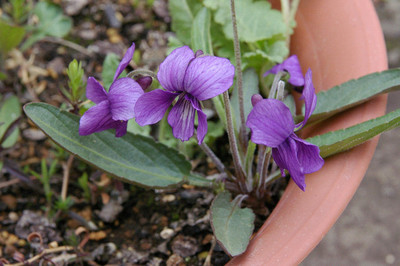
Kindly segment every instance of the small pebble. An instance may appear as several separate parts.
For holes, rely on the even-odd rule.
[[[171,238],[174,234],[175,233],[173,229],[169,228],[168,229],[167,227],[163,229],[160,233],[161,238],[166,239],[167,239]]]
[[[187,257],[195,255],[198,251],[198,247],[196,238],[188,236],[178,235],[172,242],[171,247],[174,253],[179,255],[184,258]]]
[[[208,251],[204,251],[200,253],[197,255],[197,256],[199,260],[205,260],[207,257],[209,253]]]
[[[19,217],[17,213],[15,212],[10,212],[8,215],[8,217],[11,221],[15,223],[16,222],[18,221]]]
[[[48,244],[49,248],[57,248],[58,247],[58,243],[55,241],[52,242]]]
[[[168,194],[170,195],[164,195],[162,198],[162,202],[172,202],[176,200],[176,196],[172,194]]]
[[[204,245],[208,244],[213,240],[214,236],[212,234],[208,234],[203,238],[202,243],[202,245]]]
[[[17,243],[18,246],[20,247],[24,247],[27,243],[24,239],[19,239]]]
[[[385,261],[386,263],[390,265],[394,264],[396,259],[394,255],[392,254],[388,254],[387,256],[386,254]]]
[[[96,232],[91,232],[89,235],[89,239],[91,240],[98,241],[103,239],[107,237],[107,235],[105,231],[100,231]]]
[[[172,254],[168,259],[166,263],[167,266],[182,266],[186,265],[183,258],[180,256],[176,254]]]
[[[28,128],[23,131],[23,136],[28,139],[30,140],[37,141],[42,140],[48,137],[46,137],[46,136],[41,130],[33,128]]]

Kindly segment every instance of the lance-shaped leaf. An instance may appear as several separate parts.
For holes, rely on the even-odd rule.
[[[351,80],[340,85],[334,87],[326,91],[321,92],[317,94],[317,102],[316,107],[312,115],[309,119],[307,125],[320,121],[349,108],[360,104],[368,100],[377,95],[389,92],[400,88],[400,68],[396,69],[393,69],[367,75],[355,80]],[[298,116],[294,119],[298,122],[303,120],[303,116]]]
[[[242,209],[239,205],[239,200],[235,200],[231,202],[231,196],[229,192],[224,192],[217,195],[212,204],[211,209],[211,224],[218,243],[223,247],[226,252],[233,256],[239,255],[245,251],[249,242],[252,233],[254,228],[254,224],[255,216],[251,209],[247,208]]]
[[[79,117],[44,103],[32,103],[24,106],[24,110],[28,117],[51,138],[58,144],[73,154],[79,157],[83,160],[107,172],[128,182],[148,187],[165,187],[180,183],[190,175],[191,164],[180,153],[160,143],[156,143],[153,139],[146,137],[129,133],[120,138],[114,138],[114,132],[109,130],[97,133],[87,136],[80,136],[78,132],[79,124]]]
[[[206,54],[213,55],[213,50],[211,40],[210,26],[211,22],[211,16],[210,12],[207,8],[203,7],[196,15],[193,22],[191,30],[191,40],[192,48],[194,51],[198,50],[202,50]]]
[[[211,15],[209,10],[204,7],[197,13],[194,19],[192,26],[191,33],[192,31],[191,38],[191,43],[193,50],[202,50],[206,54],[213,55],[213,51],[211,33]],[[224,126],[226,127],[225,111],[223,103],[223,98],[222,94],[212,98],[213,103],[218,116],[223,122]]]
[[[358,145],[385,131],[387,131],[397,127],[400,125],[400,109],[397,110],[375,119],[370,120],[345,129],[329,132],[325,134],[306,139],[309,142],[320,147],[320,156],[324,158],[345,151]]]
[[[198,173],[191,173],[187,178],[185,181],[186,181],[191,185],[199,187],[211,187],[213,183],[211,180],[205,178],[201,175]]]

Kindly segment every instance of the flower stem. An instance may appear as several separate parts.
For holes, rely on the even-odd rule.
[[[286,44],[288,48],[290,45],[290,39],[291,25],[295,25],[292,23],[295,22],[295,17],[298,7],[300,0],[292,0],[294,1],[286,0],[281,0],[281,7],[283,18],[287,28],[286,31],[285,35],[286,39]]]
[[[292,0],[290,11],[290,20],[293,21],[295,20],[295,16],[298,8],[299,2],[300,4],[300,0]]]
[[[67,161],[67,163],[63,164],[63,168],[64,172],[62,186],[61,197],[62,201],[65,201],[67,197],[68,183],[69,185],[70,170],[73,162],[74,156],[75,155],[70,155]]]
[[[290,37],[289,39],[290,31],[290,21],[291,23],[290,16],[290,0],[281,0],[281,10],[284,22],[286,26],[286,30],[285,35],[287,48],[290,44]]]
[[[221,161],[209,147],[205,142],[202,142],[200,145],[200,147],[213,162],[219,171],[222,173],[226,172],[226,171],[225,167]]]
[[[240,188],[246,192],[247,192],[247,190],[245,176],[240,159],[238,148],[234,131],[229,98],[229,94],[226,90],[223,94],[226,118],[227,125],[228,137],[234,165],[237,178],[238,179]]]
[[[255,143],[250,140],[249,139],[248,148],[246,153],[245,162],[245,170],[248,178],[252,177],[252,168],[254,157],[255,150],[257,146]]]
[[[241,65],[240,44],[238,36],[237,25],[235,6],[235,0],[231,0],[231,12],[233,31],[234,50],[235,54],[236,68],[237,85],[239,100],[239,106],[240,118],[241,122],[239,136],[239,140],[242,146],[246,148],[247,142],[246,138],[245,115],[244,111],[243,94],[243,82]]]
[[[275,170],[277,171],[272,171],[272,173],[268,176],[267,177],[265,180],[264,186],[265,186],[270,183],[276,180],[280,177],[281,177],[281,171],[279,170]],[[288,172],[286,171],[285,171],[286,173]]]
[[[267,177],[268,167],[270,163],[272,151],[271,152],[271,148],[267,147],[265,151],[262,158],[262,166],[261,166],[259,182],[257,189],[258,189],[258,195],[262,198],[265,191],[265,181]]]
[[[270,90],[268,98],[272,98],[275,99],[277,94],[279,82],[280,82],[282,77],[285,73],[284,71],[279,71],[275,76]]]

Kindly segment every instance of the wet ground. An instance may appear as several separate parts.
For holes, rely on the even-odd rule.
[[[368,171],[354,197],[337,222],[321,242],[302,263],[303,266],[314,265],[400,265],[400,158],[399,154],[400,140],[400,127],[382,135]],[[387,0],[385,1],[377,1],[376,6],[383,29],[388,50],[389,63],[391,68],[400,67],[400,0]],[[389,94],[387,112],[400,108],[400,92]]]

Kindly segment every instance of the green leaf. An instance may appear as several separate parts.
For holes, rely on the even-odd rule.
[[[72,26],[72,19],[64,15],[62,8],[57,5],[46,2],[40,2],[36,4],[36,5],[33,11],[39,18],[39,22],[38,29],[43,32],[50,36],[59,37],[63,37],[68,34]]]
[[[0,137],[1,139],[11,124],[21,116],[21,105],[17,96],[11,96],[4,100],[0,110]],[[13,146],[16,142],[18,138],[19,134],[19,130],[17,126],[13,131],[5,140],[2,144],[1,144],[3,148],[9,148]]]
[[[213,98],[212,99],[213,104],[219,118],[222,122],[224,126],[225,129],[227,126],[226,116],[225,111],[225,107],[223,97],[223,95],[221,94]]]
[[[196,14],[202,7],[201,1],[197,0],[169,0],[168,5],[170,13],[172,20],[171,25],[172,29],[176,34],[179,40],[181,40],[185,45],[190,45],[191,41],[191,30],[194,19]]]
[[[18,45],[22,40],[25,34],[25,29],[21,27],[8,25],[8,24],[2,21],[0,21],[0,36],[7,36],[7,38],[1,38],[0,45],[0,53],[5,54]]]
[[[173,50],[182,46],[184,46],[184,43],[179,40],[178,38],[171,36],[169,36],[168,39],[168,48],[166,54],[169,55]]]
[[[35,28],[32,35],[28,38],[24,44],[21,49],[24,50],[28,48],[35,42],[47,36],[62,37],[66,36],[72,27],[72,19],[64,15],[62,8],[57,5],[42,1],[36,4],[32,12],[38,17],[39,21],[38,25]]]
[[[277,63],[281,63],[288,55],[289,51],[286,45],[285,41],[279,40],[274,40],[273,42],[263,41],[262,48],[252,51],[244,52],[243,57],[243,64],[244,64],[243,68],[249,67],[253,67],[259,70],[263,66],[269,63],[272,66]]]
[[[211,224],[216,238],[219,243],[230,255],[235,256],[239,255],[245,251],[249,242],[251,236],[254,229],[254,224],[255,216],[251,209],[247,208],[241,209],[238,200],[230,201],[231,195],[227,192],[220,193],[214,200],[211,207]]]
[[[143,126],[143,127],[137,124],[134,119],[128,120],[127,131],[133,134],[136,134],[144,136],[150,136],[151,129],[150,125]]]
[[[340,85],[334,87],[326,91],[321,92],[317,94],[317,102],[316,107],[312,115],[309,119],[307,124],[309,125],[312,123],[320,121],[344,110],[350,108],[368,100],[377,95],[385,93],[400,88],[394,88],[400,85],[400,68],[397,68],[367,75],[355,80],[351,80]],[[297,116],[295,121],[303,121],[303,116]]]
[[[120,62],[120,60],[119,56],[114,53],[108,53],[103,63],[102,74],[101,74],[104,86],[104,87],[108,92],[108,90],[111,85],[112,84],[116,69],[117,69]],[[126,76],[126,72],[125,70],[121,73],[120,77],[124,77]]]
[[[212,21],[211,27],[210,30],[211,34],[211,38],[214,50],[214,54],[220,57],[228,58],[233,63],[235,62],[235,58],[233,41],[225,38],[221,25],[216,23]],[[241,45],[241,50],[243,54],[243,51],[244,45]]]
[[[212,185],[212,181],[205,178],[204,177],[197,173],[191,173],[187,178],[187,182],[191,185],[193,185],[199,187],[211,187]]]
[[[259,80],[257,74],[254,69],[250,68],[251,69],[246,69],[243,73],[243,94],[244,110],[246,119],[252,109],[251,98],[254,94],[258,94],[259,92],[258,84]],[[241,121],[240,120],[239,103],[239,99],[237,87],[235,86],[234,90],[233,90],[231,98],[232,112],[235,124],[238,131],[240,126]]]
[[[397,110],[380,117],[356,125],[345,129],[334,131],[321,135],[306,139],[309,142],[320,147],[320,156],[324,158],[345,151],[358,145],[385,131],[393,129],[400,125],[400,109]]]
[[[25,0],[12,0],[8,1],[10,2],[12,6],[12,10],[11,13],[14,21],[19,24],[23,24],[22,23],[26,18],[29,11],[30,9],[31,11],[31,3],[30,3]]]
[[[2,81],[7,79],[7,75],[4,73],[0,71],[0,81]]]
[[[249,42],[255,42],[261,40],[270,38],[275,35],[284,35],[286,31],[286,27],[281,14],[278,10],[273,10],[270,4],[266,1],[240,0],[242,1],[235,1],[235,5],[238,31],[240,41]],[[233,34],[231,18],[231,14],[230,1],[224,0],[215,0],[211,1],[205,1],[204,4],[208,7],[215,10],[214,21],[222,25],[225,36],[229,39],[233,39]]]
[[[112,130],[105,131],[86,136],[80,136],[78,132],[79,126],[79,117],[65,111],[61,111],[56,107],[43,103],[32,103],[24,106],[24,110],[28,117],[51,138],[59,145],[73,154],[79,157],[83,160],[127,182],[131,182],[146,187],[166,187],[180,183],[190,174],[191,165],[183,156],[176,151],[147,137],[132,134],[128,132],[124,137],[116,138]]]
[[[194,51],[198,50],[202,50],[206,54],[213,55],[213,50],[212,46],[210,29],[211,21],[211,14],[207,8],[203,7],[196,15],[193,22],[191,32],[191,47]]]

